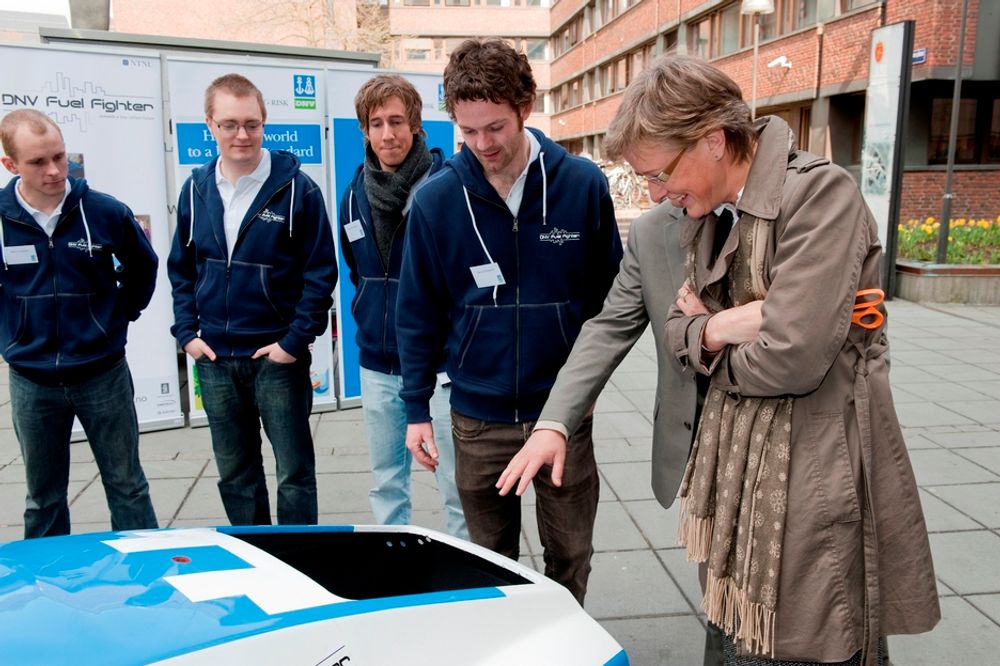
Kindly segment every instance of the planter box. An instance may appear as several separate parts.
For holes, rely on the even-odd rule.
[[[1000,305],[1000,265],[971,265],[941,264],[898,259],[896,263],[897,276],[896,285],[896,296],[906,300],[921,302],[946,302],[985,305]]]

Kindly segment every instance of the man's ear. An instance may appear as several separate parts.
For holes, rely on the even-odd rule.
[[[9,156],[5,155],[0,157],[0,161],[3,165],[11,174],[15,175],[19,175],[19,171],[15,163]]]
[[[724,154],[726,147],[726,139],[724,130],[720,128],[712,131],[704,136],[708,147],[713,155],[720,155]]]

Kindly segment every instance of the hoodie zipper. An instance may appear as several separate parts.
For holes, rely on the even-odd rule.
[[[514,215],[512,231],[513,230],[515,250],[515,327],[515,391],[514,414],[515,422],[519,422],[519,390],[521,347],[520,324],[520,278],[519,243],[519,227],[518,218]]]
[[[231,320],[231,274],[232,276],[231,264],[233,257],[227,254],[226,277],[226,294],[225,298],[226,308],[226,313],[225,336],[228,341],[229,335]],[[291,184],[292,178],[274,191],[252,215],[244,218],[252,221],[285,189]],[[234,255],[237,247],[248,231],[250,223],[242,226],[234,243],[233,248]],[[292,208],[295,202],[290,200],[289,216],[292,215]],[[230,341],[230,351],[232,352],[233,346]],[[225,213],[225,207],[222,212]]]
[[[60,320],[58,314],[61,310],[58,285],[58,274],[56,268],[58,265],[55,260],[55,251],[54,236],[63,220],[79,206],[81,202],[77,201],[68,211],[64,210],[60,215],[54,228],[51,236],[48,236],[49,260],[52,266],[53,284],[53,293],[55,309],[57,314],[56,318],[56,338],[59,342],[56,353],[55,366],[58,371],[61,363],[61,356],[62,344]]]

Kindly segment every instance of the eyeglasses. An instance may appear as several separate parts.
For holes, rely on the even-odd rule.
[[[212,119],[221,131],[227,134],[237,134],[240,128],[244,129],[248,135],[252,135],[261,131],[263,127],[263,123],[259,121],[249,121],[241,124],[234,121],[227,121],[219,122]]]
[[[641,176],[650,184],[655,183],[662,185],[666,184],[683,156],[691,146],[689,145],[679,152],[675,157],[665,168],[655,175],[645,175]]]

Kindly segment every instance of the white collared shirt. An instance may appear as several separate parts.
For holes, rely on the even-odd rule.
[[[260,162],[252,173],[239,178],[235,186],[223,175],[221,158],[217,163],[215,177],[218,190],[224,206],[224,227],[227,246],[227,263],[231,260],[241,225],[251,205],[269,176],[271,171],[271,158],[268,149],[262,149]]]
[[[20,180],[15,188],[15,195],[18,202],[32,217],[47,235],[51,239],[56,227],[64,205],[71,188],[68,178],[65,182],[64,194],[59,204],[55,207],[51,213],[46,213],[31,206],[23,197],[20,190]]]
[[[540,152],[540,143],[534,135],[525,128],[523,131],[527,137],[530,147],[529,159],[524,169],[512,185],[511,189],[506,198],[505,201],[513,216],[517,216],[523,197],[527,174],[532,163],[537,159]]]

